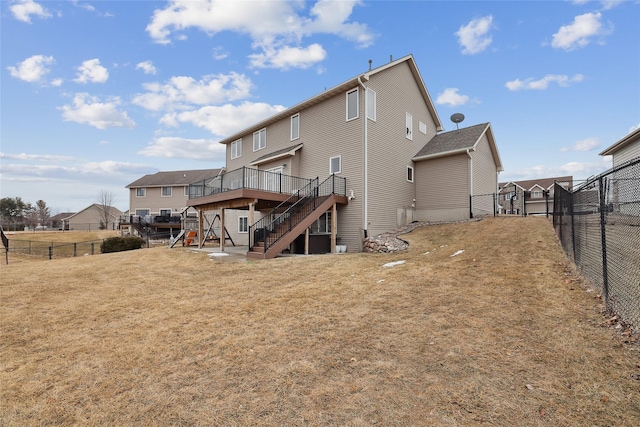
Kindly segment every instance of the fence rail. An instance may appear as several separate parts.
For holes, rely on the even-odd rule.
[[[97,254],[100,253],[100,246],[104,241],[104,239],[99,239],[82,242],[51,242],[27,240],[8,239],[7,248],[8,253],[23,254],[50,258],[48,259],[59,258],[63,258]]]
[[[554,191],[554,201],[553,224],[565,252],[591,284],[602,296],[608,311],[619,316],[636,330],[640,329],[640,156],[587,181],[571,193],[556,184]]]

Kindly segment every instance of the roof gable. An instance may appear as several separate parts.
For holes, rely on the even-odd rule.
[[[326,100],[355,87],[369,80],[371,76],[384,71],[395,66],[406,62],[409,66],[413,76],[419,87],[422,96],[436,126],[436,130],[441,131],[443,127],[427,89],[423,81],[412,54],[409,55],[358,75],[335,86],[315,96],[303,101],[272,116],[221,140],[220,143],[227,144],[232,142],[243,136],[254,132],[278,121],[289,117],[294,114]]]
[[[154,174],[145,175],[124,188],[150,187],[157,186],[185,186],[217,175],[220,173],[220,169],[205,169],[201,170],[190,170],[172,171],[158,172]]]
[[[555,182],[562,183],[567,183],[570,188],[573,184],[573,176],[563,176],[561,177],[557,177],[543,178],[527,180],[505,182],[497,184],[501,190],[502,189],[511,185],[516,185],[523,190],[530,189],[526,191],[530,191],[533,187],[538,186],[544,189],[548,189],[552,188]]]
[[[602,151],[599,155],[612,155],[623,148],[635,142],[640,143],[640,127],[637,128],[612,145],[606,149]]]

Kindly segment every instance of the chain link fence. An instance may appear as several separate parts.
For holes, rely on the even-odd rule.
[[[554,201],[553,224],[566,254],[573,260],[580,271],[603,297],[607,310],[633,326],[636,331],[640,328],[640,156],[587,181],[571,193],[556,183],[554,190]]]

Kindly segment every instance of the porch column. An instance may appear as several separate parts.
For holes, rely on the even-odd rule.
[[[309,240],[310,230],[308,227],[305,231],[305,245],[304,254],[307,255],[309,254]]]
[[[337,205],[335,202],[332,206],[331,225],[331,253],[336,253],[336,248],[337,226]]]
[[[204,228],[203,223],[204,217],[202,208],[197,208],[198,214],[198,248],[200,249],[202,248],[203,240]]]
[[[225,209],[221,207],[220,218],[220,252],[224,251],[224,245],[226,236],[225,231]]]
[[[255,223],[254,218],[254,214],[255,210],[254,203],[249,203],[248,226],[252,226]],[[250,244],[252,240],[252,236],[248,236],[248,244]],[[253,229],[254,233],[255,235],[255,232]]]

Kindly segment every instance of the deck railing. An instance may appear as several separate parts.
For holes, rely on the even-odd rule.
[[[188,192],[189,199],[193,199],[217,194],[238,189],[250,189],[280,193],[293,194],[308,185],[312,180],[279,173],[244,167],[238,169],[188,185]]]
[[[346,179],[332,175],[318,185],[318,178],[313,180],[289,199],[290,206],[284,210],[286,202],[282,203],[268,214],[249,227],[249,247],[251,248],[259,242],[264,242],[263,249],[264,254],[272,246],[291,230],[303,219],[314,211],[320,203],[320,198],[329,196],[333,194],[346,195]]]

